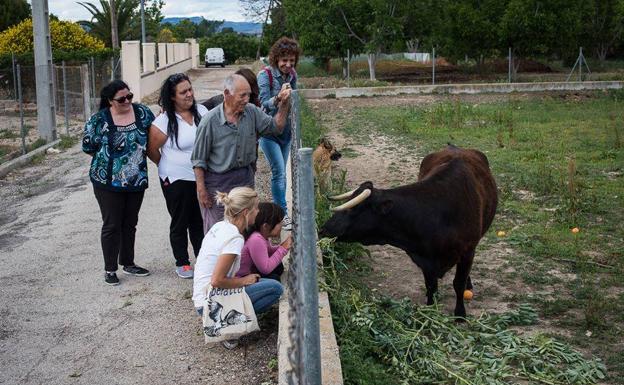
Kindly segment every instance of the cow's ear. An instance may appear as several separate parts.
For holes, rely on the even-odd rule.
[[[375,206],[376,209],[380,214],[385,215],[389,213],[393,206],[393,201],[388,199],[389,200],[384,200]]]

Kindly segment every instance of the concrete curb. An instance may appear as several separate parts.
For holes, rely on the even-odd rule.
[[[339,351],[335,334],[329,301],[327,293],[321,291],[319,294],[319,316],[321,368],[321,383],[324,385],[343,385],[343,379]],[[285,385],[289,384],[287,374],[291,370],[291,366],[289,358],[289,350],[291,346],[289,335],[290,324],[289,313],[288,291],[287,288],[279,302],[279,321],[277,346],[278,350],[278,385]],[[282,282],[286,288],[288,282],[288,273],[290,258],[290,254],[283,261],[285,269],[282,279]],[[288,161],[286,173],[287,175],[287,185],[292,186],[291,173],[291,158],[297,154],[291,154]],[[292,197],[291,192],[288,188],[286,197],[289,207],[292,208]],[[317,248],[317,259],[320,266],[322,266],[322,256]]]
[[[16,158],[4,164],[0,165],[0,178],[4,178],[7,174],[14,170],[18,168],[26,165],[30,163],[34,157],[41,154],[46,152],[50,148],[55,146],[61,142],[60,138],[54,141],[46,144],[34,150]]]
[[[350,88],[310,89],[304,89],[298,90],[304,99],[340,98],[386,96],[409,94],[468,94],[491,93],[530,92],[557,91],[574,91],[620,89],[624,88],[624,81],[588,81],[586,82],[546,82],[524,83],[495,83],[473,84],[444,84],[438,85],[404,86],[372,87]]]

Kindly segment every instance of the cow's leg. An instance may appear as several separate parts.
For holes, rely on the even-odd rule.
[[[471,290],[473,289],[473,285],[472,284],[470,275],[468,275],[466,283],[466,288],[467,290]]]
[[[454,312],[455,316],[465,318],[466,314],[463,295],[469,281],[469,275],[474,255],[474,249],[461,258],[460,262],[457,264],[455,277],[453,281],[453,285],[456,295],[456,306]]]
[[[436,275],[430,271],[423,269],[424,278],[425,278],[426,291],[427,301],[427,305],[434,305],[434,297],[438,289],[438,279]]]

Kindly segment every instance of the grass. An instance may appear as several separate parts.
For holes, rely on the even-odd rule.
[[[497,242],[503,242],[514,250],[505,263],[515,268],[515,273],[501,273],[500,282],[521,282],[527,293],[501,293],[504,300],[517,305],[526,301],[537,307],[539,316],[569,332],[566,342],[602,358],[609,369],[609,381],[616,383],[624,374],[623,356],[624,316],[623,272],[624,268],[624,230],[621,224],[624,220],[624,171],[622,91],[608,94],[598,93],[581,100],[556,96],[523,101],[511,99],[489,104],[467,104],[456,98],[426,107],[380,107],[354,110],[343,128],[344,133],[363,142],[378,135],[394,137],[405,146],[418,148],[419,156],[439,149],[449,142],[464,147],[478,148],[487,154],[499,188],[499,208],[495,222],[479,248],[487,249]],[[393,367],[375,354],[374,346],[366,346],[367,332],[340,327],[340,322],[352,326],[345,317],[356,303],[335,293],[331,296],[341,347],[341,357],[347,383],[384,383],[382,372],[388,377]],[[347,259],[336,262],[351,274],[366,268]],[[317,203],[319,224],[328,217],[322,200]],[[554,287],[552,297],[532,294]],[[406,373],[402,372],[399,378],[386,377],[386,383],[399,383]],[[367,289],[353,283],[352,296]],[[362,300],[361,306],[374,306],[375,300]],[[573,279],[562,279],[555,271],[571,275]],[[505,237],[496,237],[498,230],[505,230]],[[342,251],[347,254],[354,252],[348,248]]]

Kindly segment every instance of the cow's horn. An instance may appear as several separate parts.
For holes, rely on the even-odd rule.
[[[359,195],[352,199],[342,205],[332,208],[331,210],[335,212],[344,210],[352,208],[359,204],[369,197],[371,193],[371,189],[364,189]]]
[[[334,201],[343,200],[348,198],[358,189],[355,189],[348,192],[338,195],[330,197],[329,198],[329,199]]]

